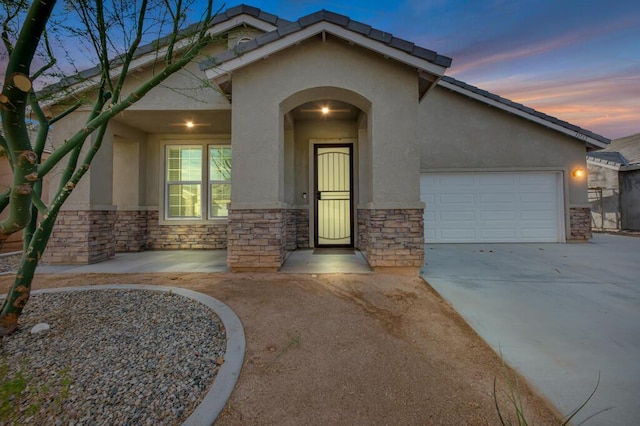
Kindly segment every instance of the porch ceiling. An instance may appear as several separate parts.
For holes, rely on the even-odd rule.
[[[231,109],[224,110],[163,110],[145,111],[127,110],[116,116],[115,120],[150,134],[231,134]],[[192,128],[187,128],[186,124],[189,121],[195,124]]]
[[[320,100],[306,103],[294,108],[291,112],[293,117],[296,121],[301,120],[327,119],[340,120],[347,120],[352,121],[357,119],[360,113],[360,109],[351,104],[336,100]],[[328,112],[325,116],[322,111],[323,106],[324,107],[328,108]]]

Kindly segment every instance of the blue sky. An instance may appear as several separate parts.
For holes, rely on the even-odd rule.
[[[611,138],[617,138],[640,132],[640,0],[469,0],[331,1],[252,0],[244,2],[286,19],[293,20],[324,8],[347,16],[453,58],[453,64],[446,74]],[[226,2],[226,8],[243,2]]]

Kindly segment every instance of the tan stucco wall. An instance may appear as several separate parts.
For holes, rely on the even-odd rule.
[[[234,189],[233,202],[238,206],[266,207],[282,205],[286,200],[284,188],[285,164],[283,115],[301,103],[316,99],[334,98],[329,89],[297,98],[296,94],[315,87],[344,89],[354,92],[367,102],[354,103],[345,93],[343,100],[353,103],[368,114],[368,133],[371,145],[371,182],[373,202],[402,203],[419,202],[419,147],[417,137],[417,112],[418,82],[416,71],[359,48],[330,37],[324,43],[317,37],[234,72],[233,78],[232,143],[234,147],[234,166],[233,175]]]
[[[421,172],[476,171],[559,171],[563,173],[564,208],[568,233],[569,207],[588,207],[587,187],[585,179],[572,178],[572,171],[578,167],[586,168],[586,148],[583,142],[537,124],[440,87],[435,87],[420,104],[420,125],[421,145],[420,166]]]
[[[142,153],[148,139],[148,134],[123,124],[114,121],[109,124],[109,132],[113,133],[114,139],[112,150],[112,167],[115,172],[112,177],[113,187],[112,203],[119,209],[133,209],[147,205],[144,200],[146,179],[145,172],[148,157]]]
[[[421,161],[421,170],[468,168],[526,168],[549,167],[569,170],[573,166],[587,167],[585,158],[586,150],[584,142],[580,141],[467,97],[439,87],[431,91],[420,105]],[[576,186],[576,193],[571,196],[577,202],[587,202]]]
[[[89,170],[78,184],[65,204],[62,210],[107,210],[122,206],[129,208],[140,205],[140,201],[134,203],[135,199],[139,198],[144,184],[144,178],[141,174],[146,160],[145,156],[135,155],[133,146],[146,143],[147,134],[124,124],[113,121],[109,124],[100,149],[94,158]],[[85,110],[71,114],[63,119],[52,128],[52,146],[58,147],[79,130],[83,126],[88,114]],[[58,184],[62,169],[66,164],[66,157],[51,174],[53,184],[48,195],[52,197]],[[80,160],[83,158],[93,139],[93,134],[86,141]]]
[[[116,136],[113,143],[113,168],[118,171],[113,175],[113,203],[120,209],[137,208],[140,204],[140,180],[141,170],[140,161],[141,157],[140,152],[141,146],[145,141],[132,141]]]
[[[199,62],[212,55],[226,50],[226,44],[212,45],[183,69],[170,76],[164,82],[147,93],[144,97],[129,108],[133,111],[140,110],[178,110],[182,109],[197,110],[207,110],[225,106],[229,104],[228,100],[219,92],[214,84],[209,82],[204,74],[199,68]],[[123,95],[126,95],[139,86],[141,82],[146,81],[163,68],[159,66],[152,67],[148,66],[143,69],[130,73],[123,89]]]
[[[60,120],[56,125],[51,128],[51,142],[54,150],[64,144],[64,142],[75,134],[78,130],[82,128],[89,113],[86,111],[77,111]],[[93,170],[90,169],[76,187],[61,210],[81,210],[89,208],[90,200],[91,176]],[[49,173],[52,184],[50,187],[49,196],[52,200],[59,183],[60,177],[66,162],[66,158],[59,163],[59,167],[56,168]],[[91,135],[85,143],[90,145],[91,139]]]

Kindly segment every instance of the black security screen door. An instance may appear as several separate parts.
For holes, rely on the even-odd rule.
[[[353,228],[352,171],[352,144],[343,144],[341,145],[315,145],[315,247],[353,247]]]

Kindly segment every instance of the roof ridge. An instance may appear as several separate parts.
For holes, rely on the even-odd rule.
[[[203,70],[220,64],[231,59],[299,31],[305,28],[323,21],[333,24],[365,37],[439,66],[446,68],[451,65],[452,59],[434,51],[417,45],[409,41],[395,36],[391,33],[374,28],[369,25],[353,20],[346,16],[323,8],[315,12],[308,14],[268,32],[261,34],[251,41],[221,53],[201,63],[199,67]]]

